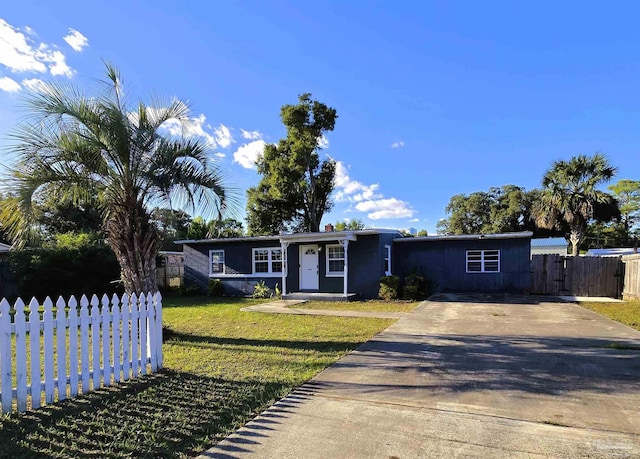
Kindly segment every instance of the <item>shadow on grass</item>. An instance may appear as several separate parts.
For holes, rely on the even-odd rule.
[[[259,381],[238,382],[164,370],[159,373],[110,388],[104,388],[72,400],[65,401],[34,411],[0,418],[0,457],[103,457],[108,458],[131,457],[180,457],[196,455],[239,427],[254,414],[286,394],[289,389],[285,384]]]
[[[164,334],[164,341],[178,346],[182,342],[187,344],[198,343],[202,343],[218,345],[240,346],[275,347],[299,350],[306,350],[320,352],[340,352],[351,351],[363,343],[360,341],[304,341],[284,340],[235,338],[197,335],[173,331],[166,327],[163,332]]]

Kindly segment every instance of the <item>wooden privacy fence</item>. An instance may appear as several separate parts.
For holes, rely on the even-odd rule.
[[[55,305],[48,296],[44,302],[42,315],[39,302],[34,298],[29,302],[27,315],[23,299],[15,300],[13,311],[5,298],[0,303],[0,413],[10,413],[14,408],[21,412],[86,392],[155,371],[162,367],[162,299],[159,293],[150,294],[114,296],[110,300],[105,294],[100,301],[95,294],[89,299],[82,295],[79,311],[77,300],[72,296],[67,302],[60,296]]]
[[[623,288],[624,266],[620,257],[583,257],[565,256],[553,254],[546,254],[542,255],[533,255],[531,261],[531,293],[536,294],[563,295],[620,298]]]
[[[640,254],[635,254],[631,255],[626,255],[621,258],[625,266],[624,284],[623,299],[628,300],[636,298],[640,298]]]

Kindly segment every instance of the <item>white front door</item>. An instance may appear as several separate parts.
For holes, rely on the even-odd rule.
[[[319,290],[319,275],[318,252],[318,245],[302,245],[300,248],[300,290]]]

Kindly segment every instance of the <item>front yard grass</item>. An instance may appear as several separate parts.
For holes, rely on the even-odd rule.
[[[31,412],[0,417],[0,457],[187,457],[196,455],[242,425],[253,416],[365,341],[391,324],[393,320],[272,314],[241,312],[242,307],[260,302],[256,300],[195,298],[165,298],[163,312],[168,338],[164,345],[164,370],[157,374],[94,392]]]
[[[636,329],[640,331],[640,300],[634,300],[623,303],[598,303],[584,302],[580,303],[580,306],[593,311]]]
[[[290,306],[291,308],[300,309],[317,309],[340,310],[365,311],[388,312],[408,312],[414,309],[420,303],[411,301],[392,301],[371,300],[367,301],[342,301],[338,302],[316,301],[311,301],[304,303]]]

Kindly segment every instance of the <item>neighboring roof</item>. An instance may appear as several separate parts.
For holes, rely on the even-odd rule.
[[[398,230],[382,229],[365,229],[361,230],[338,231],[326,232],[292,233],[286,233],[273,236],[261,236],[228,238],[205,239],[197,240],[183,240],[173,241],[177,244],[193,244],[248,241],[272,241],[295,242],[305,242],[335,240],[339,239],[356,240],[358,236],[381,234],[401,234]]]
[[[567,248],[567,241],[562,237],[551,237],[549,238],[536,238],[531,240],[531,247],[560,247]]]
[[[230,242],[253,241],[266,241],[279,240],[281,236],[254,236],[252,237],[245,237],[223,238],[200,239],[196,240],[179,240],[173,242],[176,244],[194,244],[207,243]]]
[[[589,249],[586,254],[588,256],[616,256],[632,254],[634,253],[634,248],[607,248],[603,249]]]
[[[475,240],[498,239],[509,239],[530,238],[534,234],[529,231],[524,232],[517,232],[493,234],[484,234],[462,235],[442,235],[418,237],[410,237],[394,239],[394,242],[428,241],[447,240]]]

